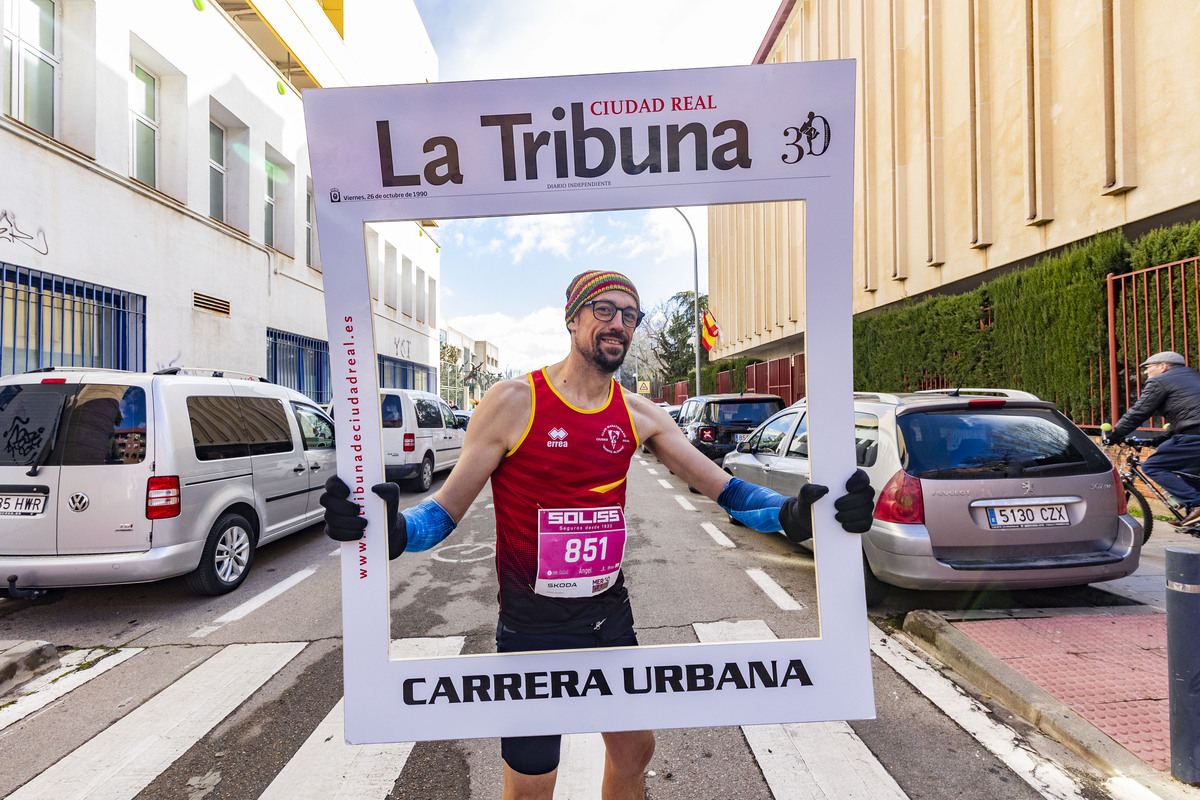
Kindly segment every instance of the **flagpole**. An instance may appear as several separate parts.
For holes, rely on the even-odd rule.
[[[693,241],[694,263],[694,305],[695,327],[695,396],[699,396],[701,392],[701,374],[700,351],[702,340],[701,321],[698,302],[699,292],[698,267],[698,246],[694,230],[689,220],[679,207],[673,207],[683,218],[687,225]]]

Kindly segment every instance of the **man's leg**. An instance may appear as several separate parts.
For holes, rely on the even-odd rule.
[[[1151,479],[1186,506],[1191,507],[1200,506],[1200,490],[1174,473],[1179,472],[1197,472],[1196,467],[1200,465],[1200,436],[1192,435],[1176,435],[1161,445],[1154,454],[1143,462],[1143,469]]]
[[[503,781],[502,800],[552,800],[556,781],[557,769],[541,775],[525,775],[514,770],[505,762],[503,768]]]
[[[644,800],[644,772],[650,761],[655,749],[655,739],[652,731],[629,731],[602,734],[606,747],[604,774],[601,796],[603,800]]]

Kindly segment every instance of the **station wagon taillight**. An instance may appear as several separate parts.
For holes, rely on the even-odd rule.
[[[146,511],[147,519],[162,519],[174,517],[180,515],[181,500],[179,478],[176,476],[150,477],[147,486]]]
[[[715,429],[708,427],[702,427],[698,429],[698,435],[701,441],[706,442],[713,442],[715,438]]]
[[[1128,499],[1118,469],[1114,466],[1112,470],[1112,478],[1117,497],[1117,514],[1122,515],[1128,513]]]
[[[873,515],[877,520],[907,524],[924,524],[924,516],[920,479],[900,470],[889,480],[882,490]]]
[[[415,452],[415,435],[411,433],[407,433],[403,435],[403,448],[404,452]]]

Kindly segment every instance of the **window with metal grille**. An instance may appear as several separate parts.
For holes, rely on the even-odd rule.
[[[435,391],[434,371],[429,367],[405,360],[397,359],[380,355],[378,359],[379,380],[381,388],[395,388],[412,389],[426,391]]]
[[[146,300],[144,296],[0,262],[0,374],[15,374],[52,366],[79,366],[143,371],[145,367],[145,314]]]
[[[329,403],[332,399],[330,384],[329,350],[327,342],[283,331],[267,328],[267,377],[271,382],[297,390],[317,403]]]

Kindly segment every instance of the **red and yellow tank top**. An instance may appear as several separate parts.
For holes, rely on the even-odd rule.
[[[622,573],[608,590],[591,597],[548,597],[534,593],[538,553],[538,509],[624,508],[629,464],[640,442],[622,388],[612,380],[608,400],[597,410],[585,410],[574,407],[555,390],[543,369],[528,375],[532,390],[532,408],[528,425],[520,441],[509,451],[491,478],[497,526],[497,565],[501,620],[511,629],[523,632],[578,632],[590,630],[628,604]]]

